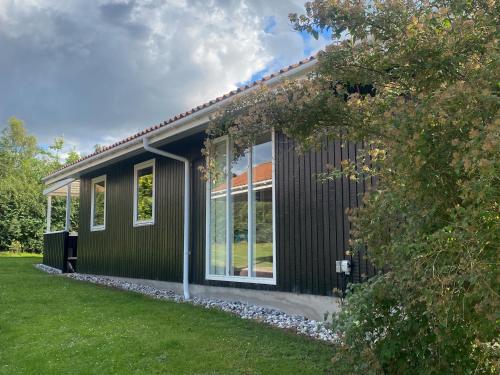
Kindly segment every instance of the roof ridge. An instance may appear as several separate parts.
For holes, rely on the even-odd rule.
[[[77,160],[73,162],[65,164],[48,175],[49,176],[61,171],[71,166],[79,163],[85,160],[105,152],[111,149],[140,137],[153,131],[161,128],[213,105],[226,99],[267,81],[271,79],[279,76],[308,62],[315,60],[321,52],[300,61],[282,68],[277,72],[272,73],[259,79],[246,84],[245,85],[216,98],[169,118],[159,124],[153,125],[134,134],[109,145],[107,145],[87,155],[81,157]]]

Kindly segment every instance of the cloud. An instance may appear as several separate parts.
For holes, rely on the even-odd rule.
[[[95,143],[105,144],[157,123],[235,88],[238,84],[288,65],[323,47],[328,40],[304,38],[293,30],[287,19],[288,13],[303,11],[303,1],[239,0],[178,0],[92,1],[88,0],[56,2],[49,0],[0,0],[0,123],[5,123],[9,116],[14,115],[25,120],[29,129],[44,143],[50,143],[55,136],[64,135],[70,145],[88,153]]]

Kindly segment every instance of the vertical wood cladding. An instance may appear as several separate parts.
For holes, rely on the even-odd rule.
[[[148,153],[138,157],[119,163],[86,176],[81,177],[80,218],[78,253],[78,272],[172,281],[182,281],[182,258],[183,240],[182,233],[183,211],[183,163]],[[151,158],[156,158],[155,181],[156,196],[155,205],[155,224],[133,227],[133,181],[134,165]],[[101,231],[90,231],[91,179],[102,174],[107,174],[106,209],[106,228]]]
[[[318,174],[326,171],[326,165],[333,165],[339,169],[341,160],[348,158],[355,161],[359,146],[352,144],[343,147],[340,141],[330,141],[321,150],[314,150],[301,155],[296,152],[294,142],[281,134],[276,134],[276,156],[276,213],[278,277],[278,288],[282,290],[306,293],[331,295],[334,288],[343,289],[348,281],[361,282],[365,277],[374,275],[374,268],[369,266],[365,253],[361,252],[352,257],[347,256],[350,227],[346,211],[349,207],[358,207],[361,203],[365,188],[364,183],[357,183],[341,177],[334,181],[322,182],[318,181]],[[336,272],[335,261],[350,258],[353,266],[351,280]]]
[[[340,141],[328,142],[323,149],[313,151],[300,155],[296,152],[294,142],[281,134],[275,136],[275,158],[276,240],[277,286],[211,281],[205,280],[205,211],[206,183],[199,183],[201,175],[197,168],[204,163],[202,158],[193,163],[193,201],[191,259],[191,282],[212,285],[242,287],[327,295],[331,295],[335,288],[344,289],[348,281],[360,282],[375,272],[366,259],[366,254],[361,252],[352,257],[344,255],[348,247],[350,225],[346,213],[346,209],[359,206],[366,187],[364,183],[355,183],[342,178],[327,182],[318,181],[318,174],[325,171],[328,164],[340,168],[341,160],[348,158],[355,160],[359,147],[355,145],[342,146]],[[336,260],[350,259],[353,266],[351,280],[336,272]]]
[[[339,141],[329,142],[323,149],[300,155],[296,152],[294,142],[279,133],[275,138],[276,260],[277,286],[205,280],[205,212],[206,184],[199,169],[203,162],[200,151],[201,143],[178,143],[178,150],[184,150],[189,146],[192,165],[190,260],[190,283],[330,295],[334,288],[344,289],[347,281],[344,276],[336,273],[334,261],[349,258],[345,255],[348,245],[350,225],[345,212],[347,208],[361,204],[361,197],[370,184],[351,182],[344,178],[324,183],[318,181],[317,174],[325,171],[327,163],[339,167],[342,159],[349,158],[354,159],[358,150],[357,145],[342,147]],[[154,154],[145,154],[88,175],[81,178],[80,230],[78,248],[78,271],[81,272],[173,281],[182,281],[183,221],[183,164]],[[151,226],[132,227],[133,197],[133,165],[152,158],[156,158],[156,213],[155,224]],[[106,230],[90,232],[90,179],[103,174],[107,175],[107,207]],[[361,253],[351,258],[353,264],[352,281],[358,282],[375,272],[365,258],[365,254]]]
[[[65,247],[67,243],[68,232],[58,232],[56,233],[48,233],[44,234],[44,243],[43,260],[43,264],[63,271],[65,259]]]

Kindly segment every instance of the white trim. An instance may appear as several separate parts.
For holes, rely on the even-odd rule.
[[[52,202],[52,198],[49,194],[47,197],[47,203],[46,222],[46,232],[44,233],[51,233],[51,220]]]
[[[225,274],[230,275],[234,272],[232,262],[232,245],[234,237],[233,228],[233,215],[232,194],[227,193],[232,191],[232,154],[233,148],[231,144],[231,138],[227,137],[226,148],[226,166],[227,170],[226,183],[226,267]]]
[[[253,177],[253,147],[248,153],[247,180],[247,229],[248,233],[247,238],[247,255],[248,269],[247,267],[248,276],[252,277],[253,273],[254,265],[253,263],[254,261],[253,257],[254,253],[254,216]]]
[[[60,230],[56,231],[52,231],[48,232],[47,231],[43,233],[46,234],[54,234],[68,232],[65,230]]]
[[[69,232],[70,230],[71,201],[72,197],[71,193],[72,183],[76,180],[73,178],[69,178],[58,182],[44,189],[43,194],[47,196],[46,224],[46,230],[44,234],[56,233]],[[64,229],[59,231],[51,231],[52,222],[51,218],[52,212],[52,193],[66,186],[66,201],[65,214]]]
[[[149,225],[154,225],[155,221],[155,187],[156,183],[155,174],[155,158],[134,165],[134,177],[133,200],[133,226],[137,227]],[[137,177],[138,171],[152,166],[152,175],[153,179],[152,184],[152,219],[148,220],[137,220],[137,184]]]
[[[209,172],[208,177],[206,184],[206,189],[205,211],[206,209],[205,216],[205,221],[206,219],[205,226],[205,276],[209,275],[210,273],[211,254],[210,250],[211,244],[211,228],[210,224],[211,216],[211,190],[210,192],[211,176]]]
[[[228,275],[230,276],[212,275],[206,275],[205,279],[208,280],[220,281],[233,282],[247,283],[254,284],[259,284],[276,285],[276,277],[270,278],[255,277],[243,276],[234,276]]]
[[[46,230],[43,234],[54,234],[68,232],[66,229],[59,230],[55,231],[51,231],[51,222],[52,202],[52,197],[51,195],[47,195],[47,216],[46,221],[47,219],[46,226],[47,224]]]
[[[211,245],[211,228],[210,224],[211,214],[211,179],[210,175],[206,182],[206,229],[205,238],[206,242],[205,247],[205,275],[209,275],[210,273],[211,253],[210,249]],[[226,141],[226,168],[227,166],[227,157],[229,138],[227,135],[220,137],[213,141],[214,145],[221,142]],[[227,226],[226,227],[226,244],[228,240]],[[226,206],[227,204],[227,197],[226,199]],[[220,195],[223,196],[224,194]]]
[[[277,234],[276,225],[276,197],[275,174],[275,132],[273,127],[271,131],[272,155],[272,195],[273,199],[272,206],[272,211],[273,233],[273,278],[276,285],[276,273],[277,271],[276,266],[277,262],[276,255],[276,232]]]
[[[206,183],[206,219],[205,274],[205,279],[209,280],[272,285],[277,285],[276,268],[276,203],[275,180],[275,132],[271,130],[272,156],[272,196],[273,248],[273,278],[252,277],[250,273],[253,269],[253,260],[250,254],[247,260],[249,264],[249,276],[235,276],[230,274],[232,270],[232,264],[227,262],[231,260],[232,244],[232,209],[231,204],[233,192],[227,193],[231,187],[231,174],[232,152],[230,139],[227,135],[219,138],[213,141],[214,144],[219,142],[226,141],[226,166],[227,170],[226,193],[226,266],[225,275],[214,275],[210,274],[211,241],[211,229],[210,225],[211,213],[211,182],[209,177]],[[253,189],[251,177],[252,172],[253,146],[252,146],[249,153],[247,171],[249,192],[259,188]],[[253,245],[248,240],[248,254],[252,250]],[[251,204],[249,204],[248,215],[254,215],[250,211]],[[250,226],[252,220],[249,220],[247,225]],[[252,200],[250,193],[247,199]],[[254,228],[248,228],[250,232]],[[253,236],[249,235],[249,239]]]
[[[107,175],[103,175],[96,177],[91,180],[91,208],[90,227],[90,231],[100,231],[105,230],[106,224],[106,217],[107,195]],[[104,224],[100,225],[94,225],[94,217],[95,195],[94,197],[95,192],[94,185],[100,182],[104,182],[104,188],[105,186],[104,195]]]
[[[47,195],[57,190],[66,185],[70,184],[75,181],[75,178],[69,178],[59,181],[51,186],[50,186],[43,190],[43,195]]]
[[[71,224],[71,181],[67,186],[66,203],[65,222],[65,230],[69,232]]]
[[[183,133],[206,125],[210,119],[212,113],[241,95],[251,92],[260,86],[256,85],[235,95],[227,97],[219,102],[176,121],[171,124],[145,134],[133,140],[111,148],[107,151],[97,154],[75,164],[55,172],[43,178],[42,181],[48,185],[55,183],[62,179],[66,178],[79,176],[83,172],[92,168],[96,168],[106,162],[114,161],[134,151],[138,151],[142,150],[142,146],[143,138],[147,138],[153,143],[176,136]],[[264,82],[265,86],[272,86],[286,79],[305,77],[314,67],[318,62],[318,58],[305,63],[298,67],[291,69]]]

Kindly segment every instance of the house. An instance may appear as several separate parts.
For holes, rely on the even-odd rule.
[[[301,79],[312,70],[318,60],[312,57],[252,84],[248,85],[100,150],[58,170],[44,178],[48,197],[47,230],[45,236],[44,263],[62,270],[137,279],[143,282],[159,282],[182,291],[187,299],[194,294],[253,301],[305,314],[312,308],[316,314],[332,302],[335,289],[343,290],[348,282],[358,282],[375,272],[362,253],[348,256],[349,223],[345,212],[347,208],[357,206],[367,186],[345,179],[322,183],[317,180],[317,174],[323,172],[328,164],[340,166],[340,160],[356,157],[357,145],[342,146],[340,141],[329,142],[324,149],[300,155],[295,151],[294,142],[281,133],[263,134],[248,152],[236,158],[232,155],[231,139],[226,136],[216,140],[218,177],[205,182],[199,168],[206,163],[201,152],[210,114],[238,95],[243,95],[261,83],[271,86],[284,79]],[[51,228],[51,197],[55,195],[66,195],[66,223],[64,228]],[[70,200],[77,194],[80,198],[78,234],[72,233],[70,226]]]

